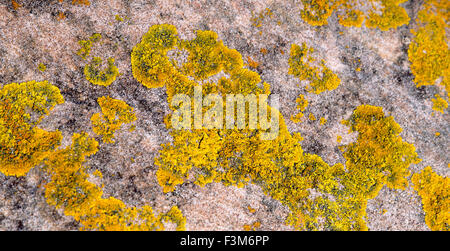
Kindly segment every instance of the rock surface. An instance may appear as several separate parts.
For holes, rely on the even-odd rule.
[[[238,50],[244,58],[250,57],[260,63],[256,70],[264,81],[270,83],[272,92],[280,95],[281,111],[291,132],[300,132],[305,139],[302,144],[304,152],[317,154],[330,164],[346,162],[337,146],[351,142],[355,139],[339,121],[348,118],[358,105],[365,104],[380,106],[403,128],[402,139],[414,145],[422,163],[409,167],[414,174],[429,165],[440,175],[449,176],[449,113],[432,115],[431,99],[437,91],[435,86],[415,87],[409,65],[407,50],[414,22],[385,32],[376,29],[344,27],[338,24],[335,16],[330,17],[328,26],[314,27],[303,22],[299,14],[302,7],[300,1],[250,0],[237,1],[125,0],[92,0],[90,6],[71,5],[70,1],[22,0],[20,9],[14,10],[9,0],[0,0],[0,84],[48,80],[59,88],[66,102],[56,107],[41,124],[41,128],[51,130],[59,129],[63,134],[63,146],[69,145],[72,133],[85,131],[95,138],[89,118],[100,110],[96,98],[107,95],[123,100],[135,109],[138,118],[135,131],[122,130],[117,132],[115,144],[102,144],[98,153],[88,159],[86,165],[103,172],[104,196],[115,196],[131,206],[151,205],[156,211],[166,211],[177,204],[187,219],[186,230],[242,230],[244,224],[261,223],[260,230],[292,230],[283,223],[289,210],[278,202],[265,195],[259,187],[251,184],[243,188],[227,187],[221,184],[210,184],[202,188],[190,183],[182,185],[173,193],[164,194],[155,177],[156,168],[153,163],[161,144],[171,140],[162,118],[169,112],[164,88],[147,89],[132,77],[130,58],[131,51],[151,25],[166,23],[175,25],[181,38],[192,38],[198,29],[215,31],[226,46]],[[76,221],[46,203],[43,184],[49,179],[39,167],[35,167],[24,177],[7,177],[0,173],[0,230],[75,230],[80,227]],[[420,198],[412,188],[404,190],[392,190],[384,187],[375,199],[368,201],[367,222],[370,230],[427,230]],[[290,45],[304,43],[315,48],[316,56],[325,60],[328,67],[340,77],[341,83],[337,89],[317,95],[305,92],[304,85],[287,73]],[[79,40],[86,39],[94,33],[103,34],[102,43],[93,46],[91,56],[114,57],[121,74],[114,83],[107,88],[93,85],[84,78],[83,69],[86,62],[76,54]],[[316,118],[326,117],[327,123],[321,126],[318,120],[295,124],[288,118],[296,112],[295,99],[301,92],[310,101],[306,113],[312,112]],[[250,19],[267,8],[271,9],[273,16],[263,18],[261,27],[254,26]],[[419,1],[409,1],[402,5],[414,21]],[[47,66],[45,73],[38,70],[40,62]],[[335,139],[339,134],[343,137],[341,144]],[[248,206],[257,210],[249,213]],[[61,19],[58,13],[64,13],[65,18]],[[123,21],[116,20],[116,15],[122,17]]]

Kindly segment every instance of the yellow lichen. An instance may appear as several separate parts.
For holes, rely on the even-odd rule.
[[[95,133],[102,136],[102,140],[107,143],[114,143],[114,133],[121,128],[122,124],[131,123],[137,119],[133,112],[133,108],[129,106],[123,101],[115,99],[108,97],[101,97],[97,100],[102,110],[102,114],[98,113],[94,114],[91,118],[93,129]]]
[[[115,15],[115,20],[119,22],[123,22],[125,20],[119,15]]]
[[[299,133],[290,134],[280,113],[278,137],[270,140],[260,139],[261,129],[252,129],[247,125],[242,129],[210,129],[204,124],[189,130],[173,128],[170,123],[166,124],[174,141],[163,144],[155,163],[159,168],[157,172],[158,181],[165,192],[173,192],[177,186],[186,182],[192,182],[201,186],[214,182],[241,187],[251,183],[261,186],[264,192],[288,207],[291,213],[286,222],[299,229],[367,230],[364,220],[367,200],[374,197],[384,183],[392,188],[404,188],[408,166],[419,161],[412,145],[403,142],[398,135],[401,129],[394,121],[392,117],[385,117],[381,108],[370,106],[360,106],[355,111],[351,120],[347,122],[353,130],[359,132],[358,141],[345,147],[346,167],[341,164],[330,166],[317,155],[304,154],[300,144],[302,138]],[[149,87],[165,87],[169,104],[176,94],[193,95],[197,86],[202,85],[202,94],[245,94],[269,94],[270,86],[266,83],[261,84],[261,79],[257,73],[243,68],[242,57],[237,51],[226,48],[213,31],[197,31],[197,37],[192,40],[179,40],[178,46],[190,52],[187,61],[180,65],[169,60],[166,49],[156,48],[144,40],[133,49],[142,51],[134,55],[133,72],[168,72],[172,74],[161,74],[155,79],[157,84],[147,85],[152,75],[139,75],[138,81]],[[149,39],[159,39],[153,31],[165,27],[155,26],[143,37]],[[206,79],[222,71],[229,76],[213,82]],[[157,60],[146,57],[150,52],[158,54]],[[312,198],[310,191],[315,191],[319,196]],[[165,121],[170,121],[170,116],[166,116]],[[177,107],[169,106],[174,112]],[[364,151],[367,147],[374,151]]]
[[[436,98],[434,99],[432,99],[433,104],[432,109],[439,112],[444,113],[444,110],[448,108],[448,104],[446,100],[442,98],[438,95],[435,95]]]
[[[41,63],[38,65],[38,70],[42,72],[45,72],[46,68],[47,68],[45,64]]]
[[[344,26],[351,27],[361,27],[366,18],[366,26],[369,28],[378,28],[383,31],[403,25],[408,23],[410,19],[405,9],[398,5],[406,1],[407,0],[365,0],[361,1],[355,0],[302,0],[303,8],[301,11],[301,16],[308,24],[315,26],[328,25],[328,19],[334,12],[338,12],[339,23]]]
[[[316,61],[311,55],[315,49],[308,47],[304,42],[301,47],[295,44],[292,44],[291,49],[289,61],[289,69],[288,73],[296,77],[301,81],[309,81],[309,91],[319,94],[324,91],[330,91],[335,89],[339,86],[340,82],[339,77],[330,70],[325,64],[323,60],[320,61],[320,66],[315,66],[312,64]]]
[[[331,0],[302,0],[303,5],[303,9],[301,11],[301,16],[305,21],[311,25],[315,26],[319,26],[328,24],[328,19],[331,15],[336,7],[336,6],[339,1]]]
[[[305,112],[305,110],[308,105],[308,101],[305,97],[305,96],[301,94],[297,97],[296,101],[297,105],[297,109],[303,112],[304,110]]]
[[[23,176],[32,168],[39,163],[50,154],[53,150],[57,148],[61,140],[61,135],[60,131],[48,132],[37,127],[41,121],[55,105],[63,103],[64,100],[58,88],[46,81],[41,82],[31,81],[18,84],[17,83],[7,84],[0,89],[0,172],[6,175]]]
[[[101,38],[101,34],[95,33],[87,40],[82,40],[78,41],[78,42],[81,47],[77,52],[77,56],[78,54],[81,58],[86,59],[90,54],[91,48],[93,44],[94,43],[98,42]]]
[[[425,222],[431,230],[438,231],[450,231],[450,178],[437,175],[428,165],[422,172],[414,174],[412,177],[412,181],[414,185],[414,188],[422,198],[422,203],[425,214]]]
[[[55,105],[65,102],[58,88],[45,81],[41,82],[31,81],[18,84],[14,83],[3,86],[0,91],[0,171],[6,175],[24,176],[32,167],[43,164],[43,169],[50,178],[49,182],[45,185],[45,196],[48,203],[62,209],[66,215],[71,216],[82,225],[82,230],[164,230],[164,223],[169,221],[175,223],[177,230],[184,230],[186,221],[181,212],[176,206],[167,212],[155,216],[150,206],[144,206],[140,208],[128,207],[121,201],[112,197],[102,199],[103,189],[88,180],[89,176],[83,164],[88,156],[95,154],[98,149],[98,142],[90,137],[86,133],[74,134],[72,138],[72,144],[64,149],[57,149],[61,140],[61,132],[48,132],[36,127]],[[103,174],[98,170],[94,170],[93,175],[101,178]],[[117,103],[105,101],[109,105]],[[106,109],[105,113],[110,113]]]
[[[366,25],[369,28],[378,28],[383,31],[387,31],[391,28],[394,28],[409,23],[410,19],[405,9],[398,5],[405,2],[408,0],[381,0],[380,2],[382,6],[383,6],[381,10],[381,14],[377,14],[378,10],[373,9],[368,13]]]
[[[107,67],[103,70],[101,69],[102,63],[102,59],[98,57],[94,57],[90,64],[86,64],[84,68],[84,74],[87,80],[93,84],[97,85],[108,86],[113,82],[114,82],[116,78],[119,74],[118,69],[114,64],[115,61],[114,58],[108,58]]]
[[[150,29],[143,38],[141,43],[140,43],[134,47],[131,56],[132,68],[133,76],[145,86],[149,88],[160,87],[164,85],[163,80],[171,74],[171,64],[168,58],[163,55],[177,44],[177,40],[176,36],[177,32],[175,26],[164,24],[165,25],[155,26]]]
[[[425,85],[441,85],[447,94],[447,101],[439,97],[433,101],[433,109],[442,112],[446,108],[449,101],[450,89],[450,50],[447,43],[447,38],[446,30],[448,27],[450,1],[427,0],[418,14],[418,28],[412,31],[414,38],[408,49],[408,56],[411,63],[411,70],[415,77],[414,81],[418,87]]]
[[[374,198],[385,183],[389,188],[400,189],[404,189],[407,184],[406,178],[409,174],[408,168],[411,163],[417,163],[420,161],[413,145],[403,142],[399,134],[402,130],[391,116],[385,118],[382,108],[368,105],[362,105],[357,108],[353,114],[349,122],[351,131],[359,132],[358,137],[356,142],[350,144],[345,147],[344,157],[346,158],[346,167],[351,175],[347,182],[359,183],[357,187],[348,185],[368,198]]]
[[[291,120],[295,123],[299,123],[301,122],[301,118],[305,115],[301,112],[305,111],[305,110],[308,105],[308,101],[304,96],[303,94],[300,94],[297,98],[296,100],[297,106],[296,105],[297,110],[301,110],[295,115],[291,116]]]
[[[102,198],[103,192],[101,188],[87,180],[88,176],[83,163],[86,157],[96,153],[98,149],[98,142],[92,139],[85,133],[73,135],[71,146],[54,152],[45,162],[45,169],[51,176],[50,182],[46,184],[46,188],[45,195],[49,204],[63,209],[65,214],[80,222],[82,226],[81,230],[102,230],[113,231],[136,230],[164,230],[164,222],[171,221],[177,225],[177,230],[184,230],[185,226],[185,219],[182,215],[180,210],[175,206],[168,212],[155,216],[151,207],[145,206],[140,208],[132,207],[128,207],[121,201],[112,197],[106,198]],[[96,169],[97,175],[101,177],[101,173]]]

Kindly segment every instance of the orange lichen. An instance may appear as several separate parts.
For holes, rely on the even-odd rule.
[[[254,223],[250,225],[246,224],[243,226],[243,230],[246,231],[256,231],[259,227],[260,229],[261,223],[258,221],[254,222]]]
[[[88,0],[72,0],[72,4],[75,5],[84,5],[88,6],[90,5],[90,1]]]
[[[256,69],[259,65],[260,63],[256,61],[254,61],[249,55],[247,58],[247,65],[251,68]]]
[[[251,21],[253,26],[256,27],[261,27],[263,22],[266,17],[270,17],[270,19],[273,15],[271,9],[267,8],[266,9],[262,11],[257,15],[254,15],[252,12],[252,16]]]
[[[11,0],[11,3],[14,10],[17,10],[21,7],[23,6],[21,5],[16,1],[14,0]]]
[[[59,12],[57,18],[58,20],[62,20],[66,18],[65,13],[63,12]]]

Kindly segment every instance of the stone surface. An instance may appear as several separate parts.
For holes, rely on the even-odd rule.
[[[334,14],[326,27],[313,27],[302,21],[299,14],[302,7],[300,1],[250,0],[237,1],[125,0],[92,0],[91,6],[72,6],[70,2],[23,0],[19,9],[14,10],[9,0],[0,0],[0,83],[48,80],[60,89],[67,102],[56,107],[40,126],[45,129],[59,129],[64,135],[63,146],[68,145],[73,132],[86,131],[95,138],[90,122],[91,115],[100,111],[96,98],[106,95],[123,100],[135,109],[138,119],[135,132],[117,131],[115,144],[102,144],[98,153],[88,159],[86,165],[103,172],[104,195],[117,197],[130,206],[150,205],[157,211],[167,211],[172,205],[178,205],[186,217],[188,230],[242,230],[244,224],[261,221],[261,230],[291,230],[283,222],[289,210],[263,193],[259,187],[252,185],[241,188],[210,184],[202,188],[190,183],[182,185],[173,193],[164,194],[155,177],[156,168],[153,163],[161,144],[171,140],[162,118],[169,112],[164,88],[148,89],[137,82],[132,76],[130,58],[131,51],[151,25],[165,23],[176,25],[181,38],[192,38],[197,29],[216,31],[226,46],[238,50],[245,60],[248,56],[259,63],[257,69],[263,80],[271,84],[272,92],[280,95],[282,113],[291,132],[300,132],[305,139],[301,145],[306,152],[317,154],[330,164],[345,163],[337,145],[351,143],[356,136],[347,134],[347,128],[339,123],[343,119],[347,119],[358,105],[365,104],[380,106],[404,129],[401,135],[406,142],[414,144],[422,162],[410,167],[414,174],[429,165],[440,175],[449,176],[449,113],[432,115],[431,99],[438,90],[434,86],[416,88],[410,71],[407,50],[414,23],[384,32],[377,29],[359,28],[346,28],[338,24]],[[0,176],[0,230],[72,230],[80,228],[77,222],[45,203],[43,186],[49,178],[36,166],[23,178]],[[427,230],[420,198],[412,188],[402,191],[389,189],[384,187],[375,199],[368,201],[367,222],[370,230]],[[325,59],[326,63],[342,80],[341,85],[333,91],[316,95],[307,93],[297,79],[287,74],[290,45],[304,42],[315,48],[315,56]],[[86,39],[94,33],[102,33],[103,42],[93,46],[91,56],[114,57],[121,74],[114,83],[107,88],[90,84],[83,76],[84,61],[75,53],[79,49],[78,40]],[[299,93],[304,93],[309,102],[305,115],[312,111],[318,120],[295,124],[288,118],[295,113],[295,100]],[[261,27],[252,26],[251,18],[267,8],[271,9],[274,16],[263,18]],[[418,1],[410,1],[402,5],[414,21],[417,11]],[[38,70],[39,62],[47,66],[45,73]],[[329,121],[324,125],[319,125],[319,117],[324,117]],[[115,21],[115,14],[124,17],[124,22]],[[58,20],[59,12],[64,12],[66,19]],[[340,144],[336,139],[339,134],[344,138]],[[256,209],[256,213],[249,213],[248,206]],[[267,49],[266,54],[261,53],[261,49]],[[435,138],[435,132],[442,134]]]

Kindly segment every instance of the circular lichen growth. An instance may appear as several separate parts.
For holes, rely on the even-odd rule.
[[[102,59],[98,57],[94,57],[90,64],[85,65],[84,69],[84,73],[87,80],[93,84],[97,85],[108,86],[113,82],[114,82],[116,78],[119,74],[118,69],[114,64],[115,61],[114,58],[108,58],[107,67],[103,70],[101,69],[102,63]]]

